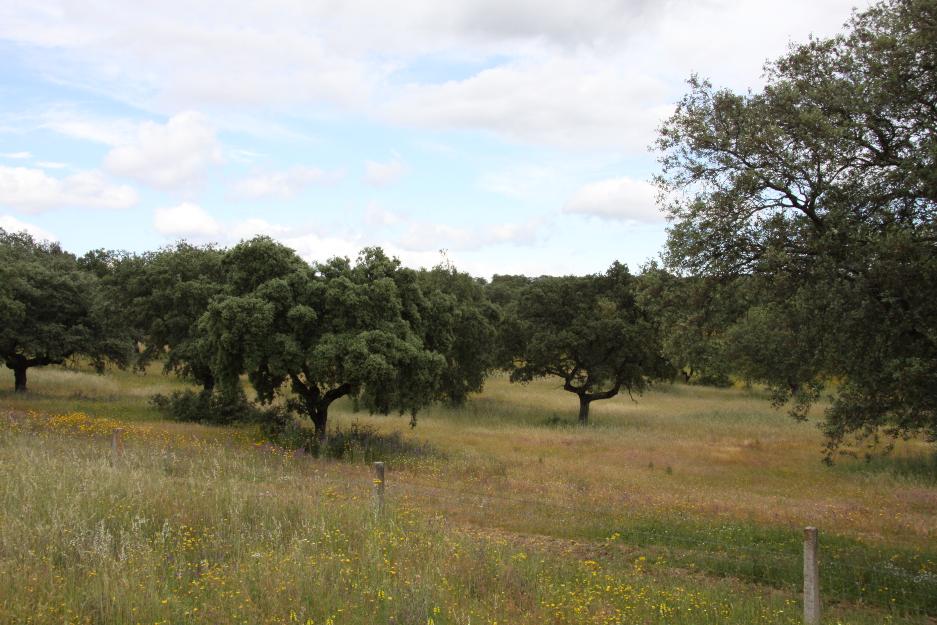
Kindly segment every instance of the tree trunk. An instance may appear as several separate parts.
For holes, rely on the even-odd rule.
[[[328,403],[315,407],[310,415],[313,422],[316,436],[321,442],[326,438],[327,428],[326,430],[327,422]]]
[[[215,379],[213,375],[209,374],[204,377],[202,381],[203,391],[206,393],[212,393],[215,387]]]
[[[589,409],[592,399],[584,394],[579,395],[580,404],[578,420],[580,425],[588,425]]]
[[[346,383],[322,393],[314,382],[309,381],[311,377],[308,371],[303,371],[305,380],[297,374],[290,374],[292,390],[300,397],[305,412],[313,422],[316,436],[322,442],[326,437],[326,430],[329,406],[333,401],[350,393],[352,389],[351,385]]]
[[[27,388],[27,367],[24,365],[17,365],[12,367],[14,371],[15,387],[15,392],[26,392]]]

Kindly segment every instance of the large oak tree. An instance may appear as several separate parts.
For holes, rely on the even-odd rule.
[[[277,394],[291,395],[290,404],[311,420],[318,436],[325,437],[330,404],[349,395],[370,411],[386,414],[394,410],[413,414],[433,400],[438,391],[440,375],[446,364],[442,355],[426,348],[421,335],[422,314],[427,306],[415,274],[375,248],[365,249],[354,264],[342,257],[310,267],[289,248],[260,236],[231,248],[225,255],[223,266],[228,293],[213,300],[200,324],[213,354],[213,367],[224,385],[238,384],[238,376],[245,371],[261,402],[271,402]]]
[[[769,320],[787,309],[798,316],[782,325],[790,329],[769,338],[790,352],[763,370],[762,378],[787,383],[792,392],[834,375],[843,381],[825,418],[830,451],[850,435],[884,431],[897,436],[922,431],[937,438],[937,4],[929,0],[886,0],[853,17],[842,35],[793,47],[787,55],[768,65],[764,90],[738,94],[693,78],[690,90],[661,129],[658,143],[663,168],[659,181],[673,221],[667,252],[672,267],[684,273],[730,279],[742,277],[758,287],[759,309],[744,322],[759,332],[779,325]]]

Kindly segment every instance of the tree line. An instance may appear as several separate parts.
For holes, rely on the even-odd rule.
[[[233,397],[245,375],[262,404],[281,396],[290,410],[311,420],[319,437],[326,435],[329,406],[342,396],[375,413],[416,413],[434,400],[460,405],[496,370],[505,370],[516,383],[552,375],[579,400],[579,421],[588,422],[590,403],[677,377],[688,383],[725,385],[736,379],[761,383],[798,419],[823,397],[828,455],[850,437],[937,435],[937,4],[930,0],[887,0],[853,16],[842,34],[797,45],[765,68],[766,87],[740,95],[693,76],[687,93],[658,131],[660,201],[672,220],[663,257],[633,274],[616,262],[604,274],[557,277],[496,276],[490,281],[474,278],[447,264],[416,272],[374,248],[365,248],[354,262],[341,257],[311,264],[270,238],[258,237],[226,249],[184,243],[141,255],[98,250],[79,257],[22,233],[0,233],[0,355],[13,372],[15,390],[26,390],[28,369],[82,356],[101,369],[108,363],[139,368],[158,358],[166,370],[200,385],[206,396]]]
[[[637,301],[637,280],[617,262],[604,275],[533,278],[498,275],[490,284],[444,264],[428,270],[409,270],[378,248],[365,248],[354,262],[342,257],[309,264],[289,248],[267,237],[256,237],[227,249],[183,243],[144,254],[95,250],[78,258],[50,242],[37,241],[25,233],[0,232],[0,260],[2,264],[0,354],[14,374],[14,390],[26,391],[28,368],[63,363],[74,357],[87,357],[100,369],[108,363],[142,369],[157,359],[166,371],[201,386],[203,394],[236,398],[244,375],[261,403],[269,404],[282,395],[289,409],[310,419],[320,437],[326,434],[329,405],[345,396],[374,413],[416,413],[435,400],[458,406],[481,387],[494,369],[508,370],[517,382],[555,374],[580,400],[580,422],[587,422],[590,402],[615,396],[622,389],[639,393],[653,379],[665,379],[670,371],[660,351],[660,327]]]

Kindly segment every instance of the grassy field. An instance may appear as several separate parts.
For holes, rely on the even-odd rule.
[[[412,431],[406,417],[372,417],[339,403],[332,424],[346,430],[356,424],[396,432],[416,451],[387,456],[387,512],[375,520],[368,500],[371,483],[362,449],[345,463],[310,458],[262,443],[255,428],[216,428],[162,421],[146,400],[179,384],[155,371],[142,375],[49,369],[31,372],[29,395],[0,391],[0,623],[386,623],[432,625],[447,623],[799,623],[800,619],[801,531],[806,524],[820,527],[822,584],[826,623],[934,623],[937,612],[937,472],[932,449],[914,441],[900,445],[891,459],[869,463],[844,457],[832,469],[820,463],[822,440],[814,424],[792,422],[756,390],[665,386],[633,401],[626,396],[593,405],[593,426],[575,427],[575,399],[549,381],[517,387],[497,377],[464,408],[427,410]],[[118,424],[126,429],[127,453],[118,463],[109,458],[107,434]]]

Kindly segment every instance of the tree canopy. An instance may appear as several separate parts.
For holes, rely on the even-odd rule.
[[[651,380],[668,378],[672,370],[662,356],[658,324],[637,304],[634,279],[623,265],[615,262],[605,274],[588,276],[543,277],[532,280],[520,290],[516,303],[508,313],[510,327],[506,335],[512,337],[508,347],[513,357],[510,373],[512,381],[527,382],[539,377],[556,376],[563,380],[564,389],[578,396],[580,404],[579,423],[588,423],[590,402],[614,397],[623,389],[630,393],[641,393]]]
[[[212,246],[197,246],[184,242],[139,256],[125,256],[117,262],[107,279],[114,289],[129,322],[134,325],[143,348],[138,356],[137,365],[141,368],[154,359],[163,359],[165,372],[174,371],[183,377],[199,384],[208,392],[214,387],[215,380],[204,336],[199,333],[197,323],[206,310],[211,299],[225,291],[225,280],[222,271],[223,252]]]
[[[792,392],[835,375],[843,381],[825,418],[830,452],[849,435],[885,431],[896,436],[921,431],[937,437],[937,7],[932,1],[888,0],[852,17],[845,34],[796,46],[766,69],[767,84],[761,92],[737,94],[696,78],[658,137],[662,171],[658,181],[674,223],[669,233],[667,259],[680,272],[723,279],[752,278],[760,307],[743,319],[752,332],[785,325],[791,332],[772,335],[779,353],[771,362],[749,363],[769,383],[785,380]]]
[[[37,241],[25,233],[12,234],[0,229],[0,353],[5,365],[14,371],[14,387],[16,391],[27,391],[27,370],[32,367],[64,363],[68,358],[80,355],[88,358],[99,369],[103,369],[107,362],[126,365],[131,354],[132,341],[112,298],[106,296],[96,275],[80,266],[76,258],[53,243]]]
[[[260,400],[267,403],[288,390],[294,395],[290,404],[312,420],[317,434],[325,437],[329,406],[340,397],[351,396],[371,412],[416,412],[434,399],[446,359],[440,354],[426,348],[421,335],[422,314],[427,305],[414,272],[403,268],[377,248],[365,248],[354,265],[342,257],[310,267],[290,249],[263,236],[233,246],[225,255],[222,266],[230,292],[213,300],[200,324],[213,354],[213,366],[222,384],[237,384],[238,376],[245,371]]]
[[[440,376],[436,398],[452,405],[462,405],[470,393],[480,392],[489,373],[497,367],[498,336],[497,331],[501,316],[500,309],[490,301],[482,283],[468,274],[458,271],[450,265],[442,264],[430,270],[423,270],[418,273],[418,282],[426,300],[426,306],[422,313],[421,334],[425,347],[445,357],[446,365]]]

